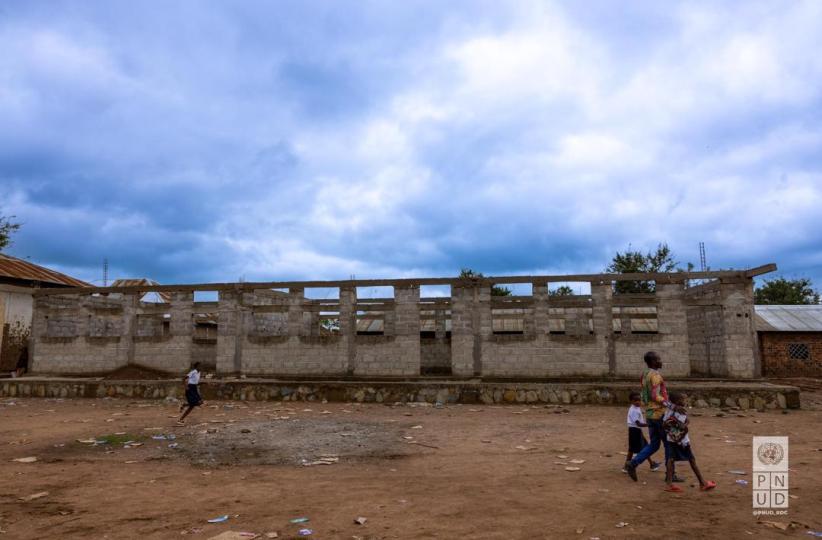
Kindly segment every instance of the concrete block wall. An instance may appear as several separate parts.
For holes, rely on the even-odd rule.
[[[356,282],[341,282],[339,301],[306,300],[303,287],[288,288],[288,294],[275,290],[245,290],[243,284],[220,287],[218,303],[194,303],[191,290],[172,291],[170,304],[150,305],[139,302],[140,293],[37,295],[33,328],[32,371],[43,373],[105,373],[126,365],[137,365],[173,373],[184,373],[193,361],[201,361],[223,375],[238,374],[257,376],[412,377],[433,366],[456,377],[544,378],[557,377],[637,377],[645,366],[641,358],[650,349],[660,353],[668,376],[706,375],[748,379],[760,373],[756,338],[753,327],[753,289],[750,277],[729,276],[706,286],[689,289],[672,275],[658,282],[655,296],[615,299],[611,279],[591,281],[591,295],[562,298],[549,297],[547,282],[533,278],[533,298],[491,299],[491,282],[480,279],[455,279],[451,284],[451,299],[437,312],[435,337],[421,338],[420,309],[431,311],[431,301],[421,307],[419,285],[396,281],[393,300],[385,303],[383,335],[356,335],[357,302]],[[643,334],[631,332],[630,311],[621,310],[622,332],[614,333],[614,306],[650,304],[656,305],[656,333]],[[217,336],[215,342],[194,336],[194,311],[217,311]],[[523,333],[494,333],[493,313],[521,314]],[[321,307],[339,314],[339,329],[319,328]],[[550,333],[551,313],[564,313],[564,334]],[[446,338],[445,310],[450,310],[451,336]]]
[[[689,353],[688,324],[684,300],[685,286],[681,283],[656,283],[657,329],[657,334],[634,334],[629,331],[628,324],[622,325],[622,333],[614,336],[615,346],[615,355],[617,360],[616,375],[622,377],[639,377],[645,368],[643,357],[648,350],[655,350],[662,358],[664,373],[669,376],[683,377],[690,375],[691,365]]]
[[[751,378],[760,376],[761,368],[755,330],[754,303],[753,283],[749,280],[721,280],[721,293],[723,328],[724,360],[724,367],[722,375],[732,378]]]
[[[451,364],[451,339],[446,337],[438,338],[420,338],[420,363],[421,367],[426,369],[435,368],[442,370],[450,368]]]
[[[82,296],[48,296],[36,298],[32,333],[33,339],[31,371],[70,374],[96,374],[105,373],[127,365],[127,344],[117,332],[122,332],[123,324],[108,324],[99,322],[100,314],[95,308],[95,303]],[[113,319],[116,313],[122,314],[123,308],[117,299],[106,303],[104,312],[107,319]],[[94,333],[100,334],[100,328],[104,329],[104,335],[90,335]]]

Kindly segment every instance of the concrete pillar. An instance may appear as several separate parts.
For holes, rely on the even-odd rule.
[[[451,361],[452,375],[460,377],[471,377],[474,373],[474,309],[476,288],[469,282],[452,285],[451,295],[451,330],[452,334],[451,341]]]
[[[435,338],[439,339],[443,339],[446,337],[447,329],[446,322],[447,320],[445,307],[434,307],[435,325]]]
[[[410,376],[419,375],[421,362],[420,355],[420,289],[418,285],[394,286],[395,307],[394,314],[394,329],[395,341],[400,347],[399,358],[398,375],[406,375]]]
[[[356,287],[350,286],[340,287],[339,294],[339,317],[341,337],[345,344],[347,359],[346,363],[347,367],[346,371],[348,375],[353,375],[355,371],[356,355],[356,310],[357,296]]]
[[[237,374],[241,371],[241,347],[238,336],[242,325],[241,314],[239,310],[240,304],[240,291],[234,290],[219,291],[218,313],[217,366],[217,373],[222,375]]]
[[[752,279],[721,280],[720,288],[722,308],[724,356],[724,371],[721,375],[733,378],[751,378],[761,376],[761,367],[757,361],[756,338],[754,323],[754,304],[753,283]]]
[[[193,292],[182,292],[176,291],[171,293],[170,312],[170,327],[171,339],[166,343],[165,348],[169,355],[168,361],[169,365],[168,371],[186,371],[191,364],[193,325]]]
[[[609,375],[614,376],[617,370],[616,355],[613,331],[613,291],[611,282],[591,282],[593,330],[596,342],[603,347],[603,360],[607,362]]]
[[[689,376],[691,371],[689,354],[687,324],[687,312],[684,300],[685,286],[684,282],[670,283],[656,282],[658,333],[663,347],[665,371],[668,375],[679,376]]]
[[[123,296],[122,329],[119,345],[123,359],[122,363],[126,365],[130,365],[134,363],[135,354],[134,337],[136,333],[137,316],[137,311],[140,300],[140,294],[127,294]]]
[[[297,337],[305,334],[303,311],[303,305],[305,300],[304,293],[304,288],[290,288],[288,295],[288,310],[287,329],[289,337]]]
[[[543,336],[548,333],[549,327],[549,300],[548,287],[547,283],[532,283],[532,293],[534,300],[530,326],[532,330],[532,335]]]

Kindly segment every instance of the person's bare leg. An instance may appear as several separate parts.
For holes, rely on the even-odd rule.
[[[195,406],[189,406],[185,412],[183,414],[178,420],[178,422],[182,423],[187,416],[193,411],[194,407]]]
[[[673,484],[674,466],[674,458],[669,458],[666,462],[666,483],[669,487]]]
[[[700,486],[705,486],[706,484],[703,477],[696,464],[695,459],[696,458],[691,458],[689,461],[691,467],[699,482]]]

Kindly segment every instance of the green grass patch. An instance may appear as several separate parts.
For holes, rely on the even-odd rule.
[[[97,441],[103,441],[107,444],[112,445],[121,445],[126,442],[132,441],[136,442],[141,438],[132,434],[119,435],[115,434],[111,434],[97,437],[96,438]]]

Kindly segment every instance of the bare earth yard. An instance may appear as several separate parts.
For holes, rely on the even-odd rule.
[[[300,529],[312,529],[309,538],[501,538],[809,538],[807,530],[822,531],[822,395],[803,393],[803,411],[743,411],[695,410],[691,426],[694,451],[706,477],[719,483],[715,492],[700,493],[686,464],[679,470],[687,478],[684,495],[663,493],[663,472],[650,473],[644,464],[637,484],[620,471],[626,443],[625,409],[621,407],[576,406],[561,407],[376,405],[301,403],[212,402],[194,412],[187,427],[174,427],[175,403],[112,399],[90,400],[7,399],[0,402],[0,528],[2,538],[167,538],[209,539],[226,531],[249,532],[265,537],[298,538]],[[752,435],[790,436],[791,495],[789,515],[760,518],[752,515],[750,486],[738,485],[735,480],[750,479]],[[206,520],[228,514],[229,520],[211,525]],[[757,519],[793,525],[783,530]],[[310,518],[305,524],[289,523],[300,516]],[[12,460],[28,457],[38,458],[29,464]],[[745,470],[744,477],[728,473],[736,469]],[[354,523],[356,517],[368,518],[363,525]]]

